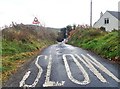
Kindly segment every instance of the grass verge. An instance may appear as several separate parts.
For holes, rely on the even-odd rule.
[[[120,52],[118,47],[120,46],[119,43],[119,35],[118,37],[119,31],[108,32],[102,31],[99,29],[77,29],[74,33],[69,39],[69,42],[67,43],[74,45],[85,49],[90,50],[107,59],[111,60],[115,62],[120,63],[120,58],[119,56]]]
[[[30,52],[25,52],[17,54],[11,56],[10,54],[10,56],[6,56],[2,57],[2,65],[0,67],[0,76],[2,76],[2,80],[1,80],[3,84],[7,81],[12,74],[16,73],[19,68],[25,63],[33,58],[38,55],[43,48],[46,48],[44,47],[42,48],[41,48],[38,50]]]

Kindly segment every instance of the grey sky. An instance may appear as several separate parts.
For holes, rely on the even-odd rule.
[[[39,19],[41,23],[47,25],[45,26],[54,27],[60,28],[58,27],[63,27],[70,24],[89,24],[90,10],[90,0],[0,0],[0,27],[2,26],[11,24],[12,21],[18,23],[28,24],[32,24],[32,22],[35,16]],[[118,9],[118,4],[119,0],[93,0],[93,23],[98,20],[100,16],[100,12],[102,11],[103,13],[107,10],[113,11],[117,11]]]

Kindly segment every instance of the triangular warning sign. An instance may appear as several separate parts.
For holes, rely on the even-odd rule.
[[[33,23],[34,24],[40,24],[40,23],[37,18],[38,17],[35,17]]]

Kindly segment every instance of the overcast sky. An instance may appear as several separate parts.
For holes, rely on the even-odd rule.
[[[54,27],[58,28],[63,27],[70,24],[70,25],[75,24],[89,24],[90,22],[89,17],[90,19],[90,0],[0,0],[0,27],[11,24],[12,21],[18,23],[28,24],[32,24],[34,17],[37,17],[39,21],[43,24],[45,24],[45,26]],[[107,10],[114,11],[118,11],[118,4],[119,0],[92,0],[93,2],[93,23],[98,20],[100,16],[100,12],[102,11],[103,13]]]

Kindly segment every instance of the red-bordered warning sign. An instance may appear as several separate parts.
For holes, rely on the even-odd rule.
[[[33,23],[34,24],[40,24],[40,23],[37,18],[38,17],[35,17]]]

